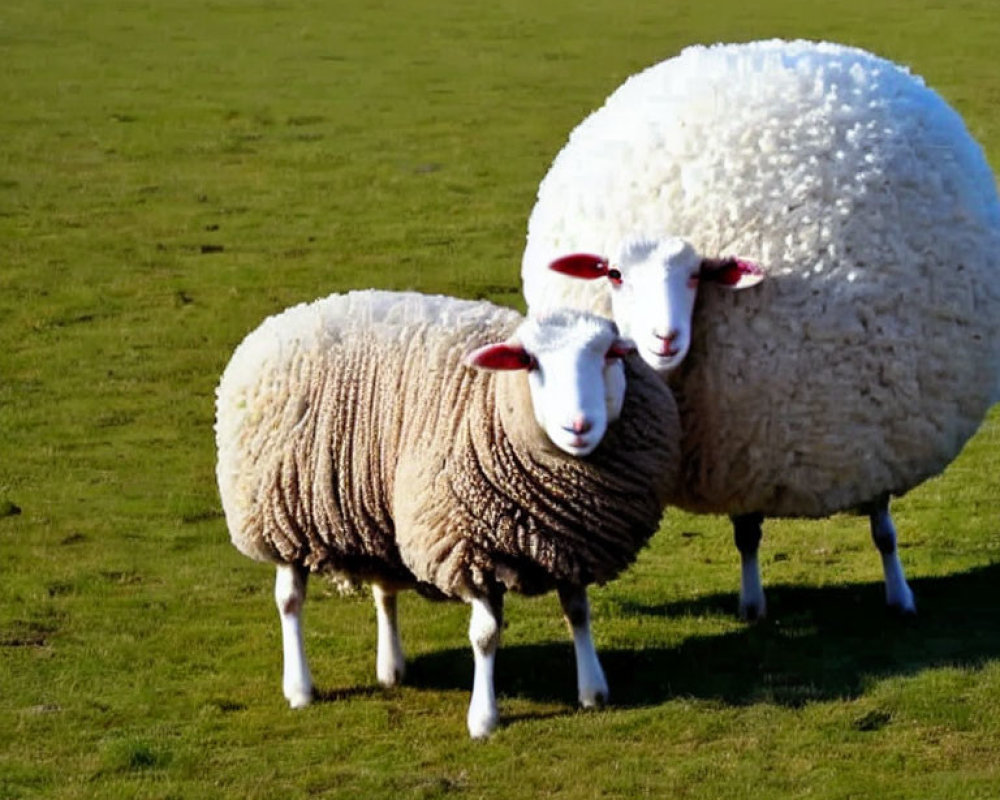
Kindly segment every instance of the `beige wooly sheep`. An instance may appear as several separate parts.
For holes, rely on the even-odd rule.
[[[747,618],[765,614],[757,554],[763,517],[820,517],[857,508],[868,514],[874,542],[882,555],[888,605],[912,613],[915,605],[898,557],[888,501],[944,470],[978,427],[997,396],[1000,368],[1000,209],[993,172],[959,115],[909,70],[865,51],[830,43],[770,41],[691,48],[628,79],[573,131],[539,187],[522,264],[525,296],[533,313],[554,302],[610,315],[652,365],[669,376],[683,420],[682,475],[670,502],[693,511],[731,515],[743,564],[740,609]],[[748,291],[722,292],[705,280],[731,285],[759,284]],[[562,271],[603,280],[574,280],[548,269],[551,262]]]
[[[610,321],[582,312],[555,313],[536,320],[487,303],[408,293],[370,291],[331,296],[269,318],[237,347],[217,390],[218,483],[231,538],[241,553],[279,565],[275,592],[283,627],[284,691],[293,707],[311,700],[312,683],[303,651],[300,616],[309,571],[372,584],[378,617],[377,676],[384,685],[400,680],[404,664],[396,623],[396,592],[410,587],[430,597],[462,599],[473,607],[469,633],[476,667],[467,724],[472,737],[488,735],[498,721],[492,675],[507,588],[531,595],[556,589],[574,636],[581,704],[593,705],[606,699],[607,685],[591,641],[586,586],[610,580],[631,563],[657,527],[678,464],[679,430],[673,399],[661,380],[638,359]]]

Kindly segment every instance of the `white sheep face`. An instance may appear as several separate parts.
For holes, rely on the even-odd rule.
[[[683,361],[691,345],[692,317],[699,287],[703,281],[712,281],[727,289],[740,289],[755,285],[764,277],[761,269],[749,262],[733,258],[704,258],[684,239],[669,237],[661,239],[634,237],[623,245],[615,262],[600,256],[577,254],[552,261],[550,269],[579,278],[604,278],[608,281],[613,316],[623,335],[633,340],[642,358],[661,375],[669,373]]]
[[[692,315],[699,284],[701,258],[688,243],[676,238],[669,238],[659,242],[643,239],[630,242],[621,248],[616,268],[609,269],[613,315],[624,335],[634,339],[641,356],[651,367],[662,374],[677,368],[690,348]]]
[[[587,456],[599,445],[609,425],[619,417],[624,401],[626,382],[621,357],[635,349],[633,344],[619,337],[616,326],[607,320],[579,311],[562,311],[526,320],[509,341],[480,348],[466,358],[468,365],[493,370],[527,369],[533,413],[538,424],[556,447],[573,456]]]

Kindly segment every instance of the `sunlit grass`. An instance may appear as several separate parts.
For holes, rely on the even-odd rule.
[[[316,581],[306,611],[307,643],[322,702],[293,714],[280,692],[280,648],[269,568],[241,557],[228,543],[214,484],[213,389],[234,345],[263,317],[296,302],[353,287],[412,288],[521,305],[517,273],[533,191],[570,129],[629,74],[694,42],[782,35],[841,39],[909,63],[959,108],[997,166],[1000,149],[1000,79],[994,56],[1000,21],[988,0],[947,5],[899,0],[829,4],[629,2],[471,4],[440,0],[331,4],[315,2],[36,2],[8,0],[0,15],[0,797],[262,797],[564,798],[997,797],[1000,743],[998,443],[1000,423],[995,414],[949,471],[895,503],[896,517],[921,616],[905,623],[882,612],[880,567],[862,518],[768,522],[762,556],[771,620],[749,628],[735,619],[738,568],[726,520],[671,513],[633,570],[593,594],[595,632],[616,702],[597,714],[576,712],[572,652],[554,598],[511,598],[498,675],[503,725],[488,744],[468,742],[464,722],[471,672],[465,608],[407,597],[400,603],[409,683],[391,692],[374,687],[374,612],[365,596],[344,598]]]

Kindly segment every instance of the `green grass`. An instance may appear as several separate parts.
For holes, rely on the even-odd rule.
[[[412,288],[520,304],[517,270],[534,189],[570,128],[628,75],[692,42],[782,35],[841,39],[907,62],[957,106],[997,167],[1000,150],[1000,79],[995,56],[1000,20],[992,1],[852,0],[824,6],[787,0],[529,2],[248,0],[6,0],[0,9],[0,798],[406,797],[411,798],[1000,798],[1000,520],[997,509],[1000,417],[995,413],[952,468],[896,503],[897,521],[921,616],[905,624],[882,612],[879,562],[860,518],[768,523],[763,558],[772,619],[752,628],[735,621],[737,565],[725,520],[672,514],[633,570],[593,595],[597,637],[616,703],[598,714],[576,712],[571,649],[553,598],[511,599],[498,679],[504,725],[487,744],[468,742],[463,724],[471,675],[464,608],[406,597],[400,605],[410,681],[397,691],[374,688],[374,614],[366,598],[341,598],[317,581],[306,610],[307,644],[323,701],[300,713],[287,710],[280,692],[280,645],[269,568],[244,559],[229,546],[213,482],[212,389],[234,346],[264,316],[296,302],[350,287]]]

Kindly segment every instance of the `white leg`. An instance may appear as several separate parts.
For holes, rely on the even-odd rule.
[[[283,653],[283,691],[292,708],[304,707],[311,702],[313,692],[312,681],[305,655],[301,623],[301,615],[305,599],[308,572],[305,568],[294,565],[278,565],[275,586],[275,597],[281,622]]]
[[[594,646],[590,626],[590,612],[586,589],[582,587],[559,587],[559,596],[567,623],[572,631],[576,661],[579,703],[583,708],[600,707],[608,701],[609,695],[608,685]]]
[[[494,685],[494,671],[495,655],[498,648],[502,623],[503,594],[498,594],[492,599],[474,598],[470,600],[471,612],[469,635],[474,657],[474,675],[472,695],[467,717],[468,728],[471,738],[482,738],[489,735],[497,725],[498,715]]]
[[[762,537],[761,527],[763,519],[762,514],[747,514],[732,517],[734,532],[734,540],[741,557],[741,580],[739,610],[741,618],[751,621],[764,618],[766,614],[766,602],[762,584],[758,556],[759,544]]]
[[[916,614],[916,609],[913,593],[907,583],[902,565],[899,559],[896,545],[897,539],[896,533],[889,509],[888,496],[877,500],[870,512],[871,533],[874,542],[881,555],[885,581],[886,602],[888,607],[904,614]]]
[[[394,591],[390,591],[377,584],[372,584],[372,590],[377,616],[377,660],[376,669],[378,682],[382,685],[388,687],[394,686],[401,682],[406,666],[398,629],[397,614],[397,596]]]

